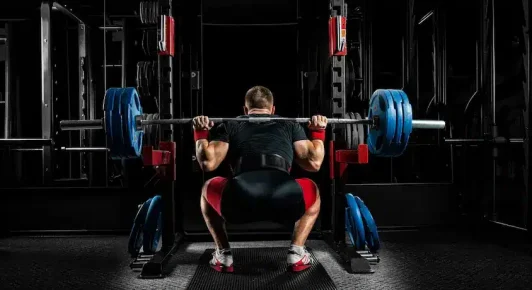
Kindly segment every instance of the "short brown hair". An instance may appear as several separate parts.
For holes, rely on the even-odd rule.
[[[248,109],[267,109],[273,107],[273,95],[271,91],[267,88],[262,86],[255,86],[248,90],[245,96],[245,104]]]

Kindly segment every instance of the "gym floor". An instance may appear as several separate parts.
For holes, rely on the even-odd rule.
[[[356,275],[347,273],[338,261],[339,257],[325,242],[318,240],[309,241],[308,245],[339,289],[529,289],[532,282],[532,257],[525,255],[519,250],[504,247],[475,239],[470,235],[445,232],[429,234],[412,232],[382,233],[383,246],[379,253],[381,262],[373,266],[375,274]],[[200,257],[206,249],[212,248],[212,243],[183,243],[170,262],[171,274],[165,279],[146,280],[137,278],[138,274],[129,269],[130,258],[125,250],[128,238],[124,236],[57,236],[55,237],[16,237],[0,240],[0,279],[3,289],[186,289],[194,274]],[[290,241],[232,242],[232,248],[255,247],[286,247]]]

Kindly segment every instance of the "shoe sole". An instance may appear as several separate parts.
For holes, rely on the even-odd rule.
[[[222,266],[218,266],[210,265],[211,268],[218,272],[225,273],[233,273],[234,271],[234,267],[232,266],[228,267]]]
[[[287,267],[287,271],[292,272],[298,272],[303,271],[311,267],[311,265],[291,265]]]

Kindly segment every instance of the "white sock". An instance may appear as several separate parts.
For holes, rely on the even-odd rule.
[[[216,250],[217,254],[223,254],[227,252],[231,251],[231,248],[217,248]],[[231,254],[232,256],[232,253]]]
[[[227,249],[216,249],[214,258],[226,266],[229,266],[233,264],[233,260],[232,251],[231,254],[226,253],[232,250],[229,248],[225,248]]]
[[[305,246],[300,246],[292,244],[291,243],[290,250],[292,250],[297,253],[297,254],[302,255],[305,253]]]

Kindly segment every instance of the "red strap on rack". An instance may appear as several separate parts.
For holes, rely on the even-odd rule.
[[[329,56],[343,56],[347,55],[347,42],[346,37],[347,33],[346,26],[346,17],[342,16],[334,16],[329,19]]]
[[[174,24],[174,18],[170,16],[165,15],[161,15],[160,24],[161,26],[160,31],[161,29],[160,37],[158,45],[159,49],[159,55],[174,56],[175,51]]]

